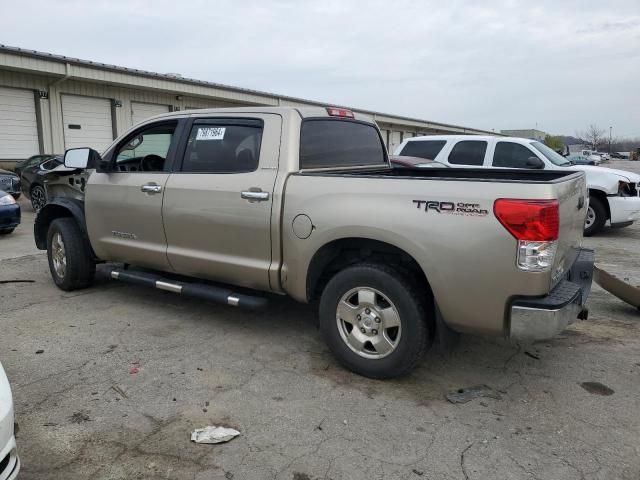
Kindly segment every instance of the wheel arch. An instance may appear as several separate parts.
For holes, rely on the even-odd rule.
[[[87,245],[92,256],[96,258],[90,243],[85,221],[84,202],[74,199],[61,197],[54,199],[43,207],[37,214],[34,224],[34,236],[37,249],[46,250],[47,246],[47,235],[50,225],[55,219],[62,218],[73,218],[78,225],[84,240]]]
[[[360,237],[350,237],[346,238],[335,239],[321,246],[312,257],[307,270],[306,285],[307,302],[318,298],[324,287],[331,277],[339,271],[351,265],[365,261],[372,262],[379,262],[391,265],[398,266],[412,277],[427,294],[433,298],[433,291],[426,274],[420,265],[411,254],[400,248],[384,241]]]
[[[606,211],[607,216],[607,220],[611,218],[611,213],[610,206],[608,200],[607,195],[604,191],[593,188],[589,188],[589,195],[594,197],[601,201]]]

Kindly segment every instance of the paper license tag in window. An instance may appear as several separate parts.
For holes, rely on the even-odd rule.
[[[197,133],[196,140],[223,140],[225,134],[226,128],[222,127],[199,127]]]

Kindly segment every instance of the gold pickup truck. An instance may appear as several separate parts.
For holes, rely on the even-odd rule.
[[[35,222],[35,239],[39,249],[47,249],[52,280],[64,291],[90,286],[97,262],[105,262],[111,278],[241,307],[267,308],[268,292],[288,295],[301,302],[319,301],[319,326],[331,350],[345,366],[360,374],[376,378],[394,377],[410,370],[436,338],[447,338],[445,332],[464,332],[526,340],[552,337],[577,318],[586,318],[585,302],[591,286],[593,252],[580,248],[588,198],[583,172],[392,168],[376,124],[342,108],[248,107],[177,112],[154,117],[131,129],[111,145],[102,156],[87,148],[66,151],[65,166],[91,170],[83,199],[57,198],[42,209]]]

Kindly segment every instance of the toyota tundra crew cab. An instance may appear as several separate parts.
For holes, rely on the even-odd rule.
[[[55,198],[40,211],[34,224],[37,247],[47,250],[51,275],[58,288],[71,290],[90,286],[99,261],[114,279],[247,308],[266,308],[267,292],[288,295],[301,302],[318,302],[320,330],[339,362],[356,372],[373,378],[396,377],[412,368],[437,336],[454,331],[506,337],[518,340],[549,338],[586,313],[584,306],[591,284],[593,252],[580,248],[588,196],[583,172],[392,168],[378,128],[371,120],[340,108],[249,107],[171,113],[149,119],[118,138],[101,156],[91,149],[69,149],[65,155],[65,166],[91,170],[83,198]]]

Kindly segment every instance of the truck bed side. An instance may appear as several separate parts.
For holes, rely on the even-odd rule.
[[[516,296],[542,296],[548,293],[553,283],[559,281],[553,275],[574,261],[581,238],[581,215],[575,215],[579,196],[584,197],[584,176],[580,173],[536,172],[430,169],[428,172],[388,170],[365,172],[304,172],[290,176],[286,182],[282,230],[282,285],[287,292],[300,301],[309,301],[307,272],[314,256],[321,248],[334,242],[373,240],[400,249],[414,259],[425,274],[444,319],[456,330],[497,335],[506,330],[506,300]],[[492,206],[497,198],[536,199],[560,199],[560,235],[556,266],[549,272],[524,272],[516,267],[517,242],[495,217]]]

